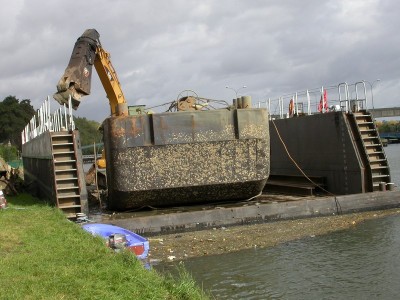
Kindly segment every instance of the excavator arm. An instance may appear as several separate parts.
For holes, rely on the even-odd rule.
[[[77,109],[80,103],[82,97],[90,94],[91,86],[92,66],[94,65],[108,98],[112,115],[128,115],[127,104],[119,81],[110,59],[110,54],[103,49],[99,39],[100,35],[95,29],[88,29],[78,39],[74,47],[69,63],[57,85],[57,92],[53,96],[55,100],[61,104],[68,103],[69,96],[71,96],[73,109]]]

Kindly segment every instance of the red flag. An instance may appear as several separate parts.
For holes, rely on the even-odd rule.
[[[320,102],[318,106],[318,110],[319,112],[323,112],[323,109],[325,109],[325,112],[328,112],[328,106],[327,95],[327,91],[325,88],[322,96],[321,94]]]
[[[326,113],[328,110],[328,102],[327,95],[327,91],[328,90],[324,89],[324,106]]]

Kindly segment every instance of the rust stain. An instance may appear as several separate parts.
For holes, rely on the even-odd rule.
[[[125,127],[124,129],[121,125],[122,122],[123,125],[123,121],[121,122],[121,118],[115,118],[110,122],[111,128],[111,135],[115,137],[120,138],[125,136]]]
[[[256,120],[242,120],[237,130],[233,112],[226,112],[199,117],[198,121],[193,115],[190,119],[184,111],[173,115],[157,116],[150,120],[145,116],[140,120],[131,116],[129,120],[111,121],[108,126],[112,136],[109,140],[109,162],[107,176],[110,176],[109,184],[110,202],[116,201],[121,208],[136,207],[143,205],[168,205],[172,202],[186,201],[190,203],[192,198],[216,200],[239,197],[253,196],[259,192],[269,175],[269,143],[268,122],[267,118],[260,118]],[[144,134],[144,130],[151,130],[157,144],[146,144],[130,143],[129,138]],[[225,117],[227,121],[216,122],[214,117]],[[151,128],[146,128],[151,121],[155,122]]]
[[[142,135],[143,129],[143,117],[134,117],[129,120],[131,124],[130,123],[131,132],[134,138],[135,137],[140,136],[141,133]],[[138,121],[142,126],[138,127],[137,124]]]

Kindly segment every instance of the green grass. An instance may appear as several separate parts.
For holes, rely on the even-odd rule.
[[[7,197],[8,203],[8,208],[0,211],[0,299],[207,299],[206,295],[199,289],[189,275],[183,269],[179,279],[161,275],[152,270],[146,270],[133,254],[129,252],[116,254],[106,247],[102,239],[92,236],[80,228],[78,224],[68,221],[58,209],[49,206],[26,194],[22,194],[17,197]]]

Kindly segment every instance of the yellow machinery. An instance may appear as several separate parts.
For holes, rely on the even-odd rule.
[[[73,109],[77,109],[80,103],[81,96],[90,95],[91,84],[92,66],[94,65],[98,75],[106,93],[110,106],[112,116],[121,116],[128,115],[127,103],[125,98],[116,72],[111,63],[110,55],[102,46],[99,39],[100,35],[95,29],[87,29],[77,41],[74,46],[69,63],[57,85],[58,92],[53,95],[54,99],[61,104],[68,104],[69,97],[71,97]],[[103,149],[102,157],[96,161],[99,168],[106,168],[105,154]]]
[[[96,161],[98,168],[105,169],[106,167],[105,151],[103,148],[102,153],[102,157]]]
[[[61,104],[65,103],[68,104],[68,99],[71,95],[73,109],[75,109],[79,106],[81,96],[90,95],[92,69],[93,63],[109,100],[111,110],[111,114],[115,116],[128,115],[128,110],[126,101],[119,81],[110,59],[110,54],[103,49],[99,39],[100,35],[95,29],[87,29],[77,41],[75,45],[68,65],[63,75],[57,85],[58,92],[52,97]]]

